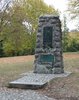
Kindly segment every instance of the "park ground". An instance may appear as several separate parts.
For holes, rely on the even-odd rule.
[[[48,84],[49,85],[45,87],[45,88],[37,90],[34,91],[36,91],[47,96],[52,98],[56,98],[58,100],[79,100],[79,53],[65,53],[63,54],[64,62],[65,71],[73,72],[67,77],[63,78],[57,78],[53,80],[52,81],[52,82]],[[33,69],[32,65],[33,67],[34,56],[32,55],[28,56],[24,56],[14,57],[0,58],[0,89],[4,89],[4,87],[7,91],[8,90],[7,85],[8,87],[8,82],[12,81],[20,77],[22,77],[21,75],[22,73],[26,73],[28,71],[33,70]]]

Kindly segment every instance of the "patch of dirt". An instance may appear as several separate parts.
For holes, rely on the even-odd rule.
[[[47,84],[49,85],[47,86],[43,89],[38,90],[38,92],[43,94],[49,97],[54,98],[57,100],[79,100],[79,75],[77,76],[74,74],[76,73],[72,74],[68,77],[64,78],[60,78],[54,79],[51,83]]]
[[[75,58],[73,59],[77,58],[75,59],[79,58],[79,54],[77,53],[67,53],[63,54],[64,58],[68,59],[66,58],[71,59],[72,59]]]
[[[23,62],[27,62],[31,60],[34,60],[34,56],[32,55],[28,55],[30,56],[23,56],[11,57],[0,58],[0,63],[10,63]]]
[[[26,56],[23,56],[11,57],[0,58],[0,63],[10,63],[23,62],[27,61],[34,60],[34,55],[30,55]],[[71,53],[65,53],[67,54],[63,54],[64,58],[69,58],[67,59],[71,58],[69,59],[74,58],[79,58],[79,54]]]

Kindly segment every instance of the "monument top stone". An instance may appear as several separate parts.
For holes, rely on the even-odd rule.
[[[41,15],[39,18],[51,17],[51,18],[55,17],[60,18],[58,17],[60,16],[51,14],[47,14],[45,15]]]

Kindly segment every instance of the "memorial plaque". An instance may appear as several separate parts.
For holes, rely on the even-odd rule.
[[[54,28],[50,27],[44,27],[43,32],[43,48],[52,48],[52,29]]]
[[[41,55],[40,57],[40,61],[45,63],[46,62],[54,62],[54,55],[47,54],[49,55],[45,54],[47,55]]]

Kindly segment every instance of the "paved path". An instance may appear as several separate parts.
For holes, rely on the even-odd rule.
[[[9,89],[7,90],[5,89],[3,90],[4,89],[0,90],[0,100],[56,100],[52,98],[50,98],[41,94],[39,94],[33,90],[27,90],[13,89]]]

